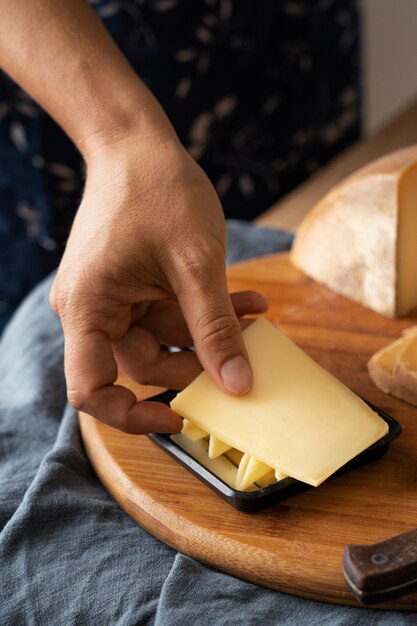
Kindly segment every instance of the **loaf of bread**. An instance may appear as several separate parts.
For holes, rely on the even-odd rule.
[[[368,363],[368,369],[370,376],[373,381],[383,392],[388,393],[409,403],[417,406],[417,325],[406,330],[400,338],[374,354]]]

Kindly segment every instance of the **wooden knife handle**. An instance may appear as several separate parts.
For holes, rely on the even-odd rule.
[[[343,571],[346,581],[355,597],[364,604],[377,603],[400,597],[417,589],[417,528],[378,543],[367,545],[358,545],[350,544],[346,546],[343,559]]]

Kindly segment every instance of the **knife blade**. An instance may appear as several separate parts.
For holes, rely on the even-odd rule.
[[[417,589],[417,527],[411,530],[377,543],[367,545],[351,544],[346,546],[343,558],[343,573],[346,581],[354,596],[363,604],[373,604],[391,600],[413,592]]]

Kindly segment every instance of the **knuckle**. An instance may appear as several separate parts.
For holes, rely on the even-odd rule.
[[[100,277],[97,272],[93,273],[94,264],[86,257],[76,264],[62,263],[58,270],[51,293],[53,292],[53,296],[57,307],[61,315],[68,309],[72,308],[76,302],[78,304],[82,301],[88,301],[97,294],[96,292]]]
[[[232,345],[239,340],[240,331],[235,316],[231,314],[225,314],[212,318],[200,321],[200,337],[203,344],[214,343]]]
[[[64,281],[60,280],[57,280],[53,294],[50,294],[51,303],[55,310],[59,311],[62,314],[66,307],[68,300],[69,293],[70,289],[64,287]]]
[[[109,330],[109,335],[111,330],[119,321],[119,317],[115,314],[112,316],[107,313],[106,307],[107,303],[102,299],[96,299],[86,292],[73,288],[70,284],[66,285],[57,285],[54,298],[54,308],[61,319],[67,341],[69,338],[69,330],[74,335],[73,339],[81,337],[84,333],[88,333],[95,329]]]
[[[59,314],[61,318],[64,318],[71,314],[74,308],[78,308],[77,303],[78,299],[77,294],[78,289],[70,275],[66,273],[58,274],[56,279],[54,288],[50,295],[52,305],[55,311]]]
[[[74,389],[67,389],[67,397],[69,402],[76,410],[80,411],[84,411],[88,412],[86,408],[88,394],[80,390]]]
[[[217,250],[208,245],[204,245],[202,241],[199,246],[185,246],[176,254],[175,263],[175,267],[180,275],[185,275],[190,279],[199,282],[209,282],[214,272],[225,272],[225,262],[224,255]]]

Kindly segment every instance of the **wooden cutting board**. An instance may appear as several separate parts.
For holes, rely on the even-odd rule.
[[[291,266],[286,253],[239,264],[228,270],[230,290],[256,289],[266,295],[271,303],[268,317],[311,356],[355,391],[399,420],[405,430],[383,458],[255,514],[242,513],[232,508],[146,437],[127,435],[111,428],[84,414],[80,414],[81,431],[89,458],[102,482],[127,513],[149,532],[176,549],[218,569],[254,583],[292,594],[349,605],[357,605],[347,588],[342,575],[342,554],[347,543],[373,543],[417,526],[417,409],[380,392],[367,376],[366,363],[371,354],[398,336],[404,328],[417,323],[417,317],[401,320],[389,320],[331,292],[308,278]],[[417,610],[417,593],[378,608]],[[159,389],[140,388],[139,392],[144,397],[155,394]]]

